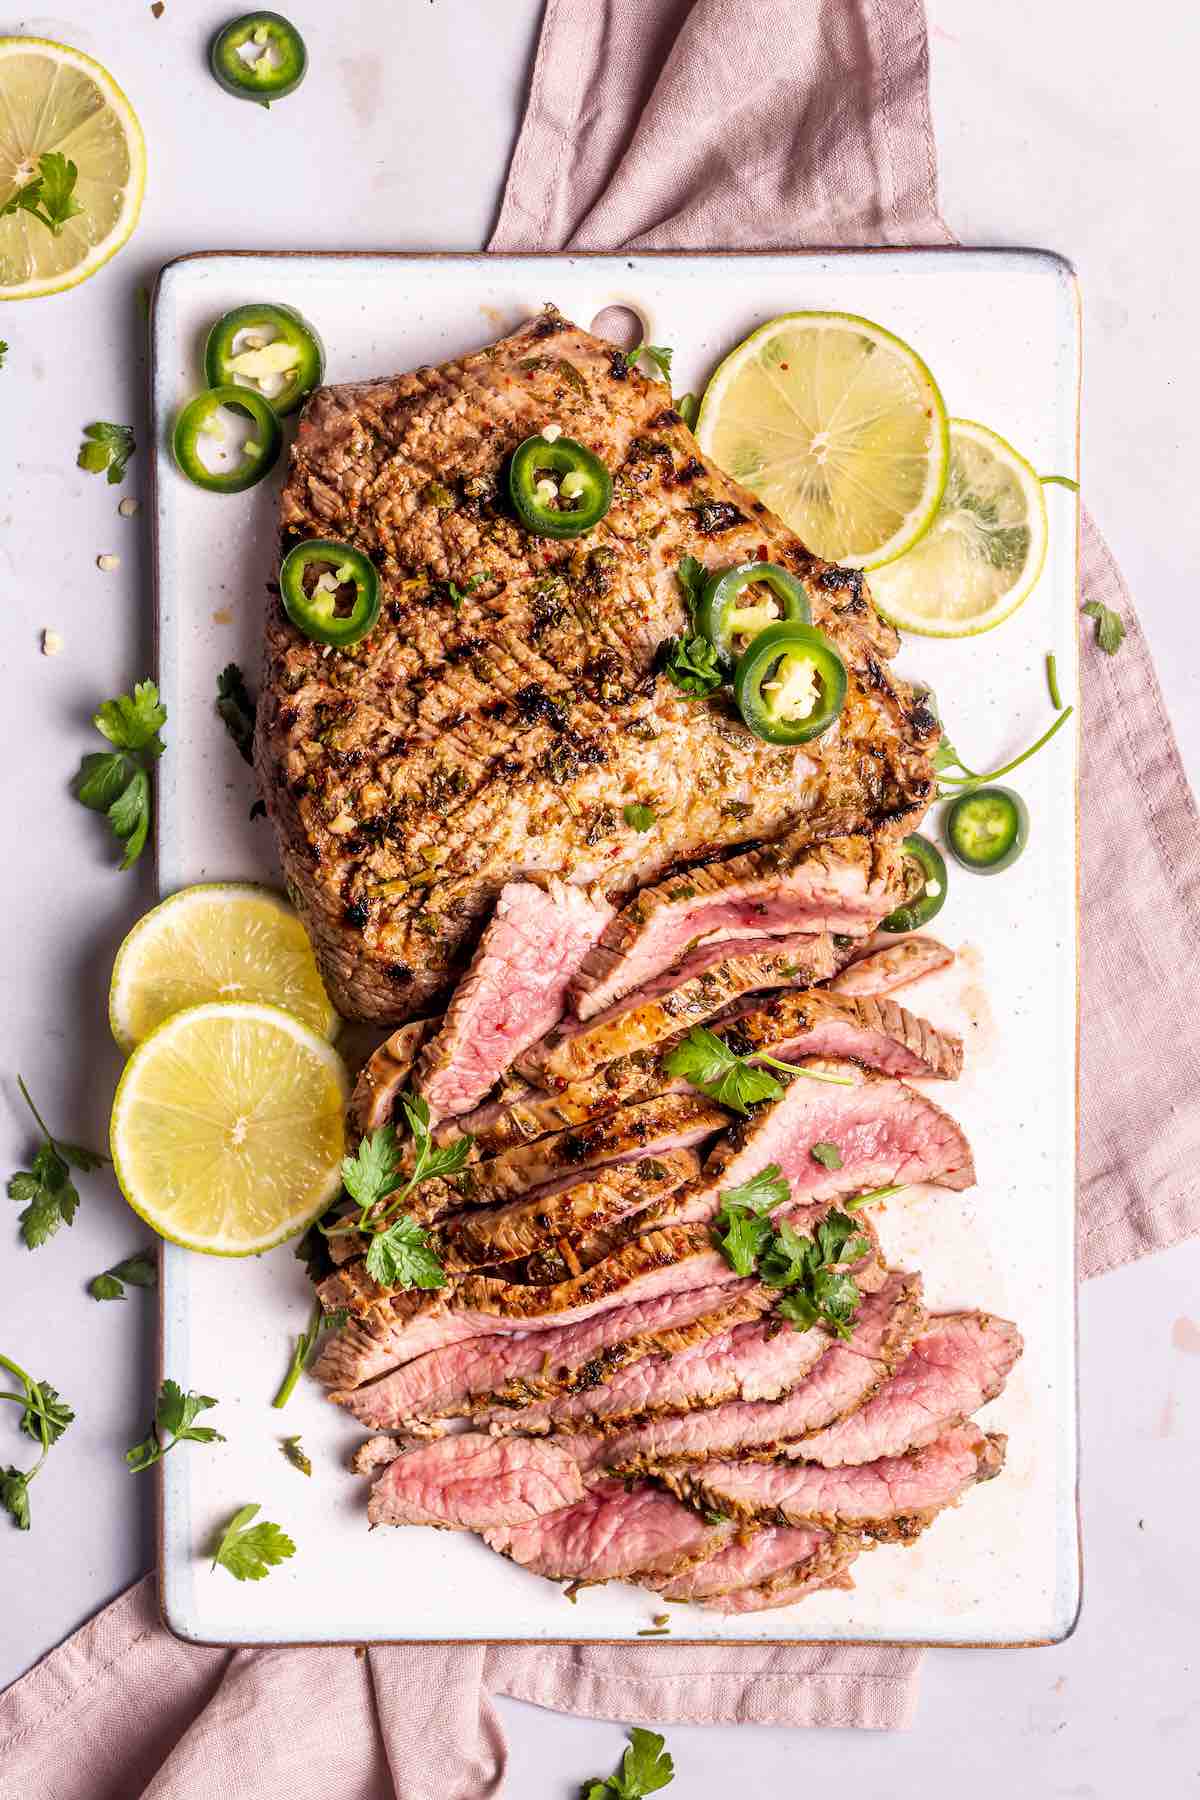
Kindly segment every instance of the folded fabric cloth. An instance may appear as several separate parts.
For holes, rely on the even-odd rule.
[[[505,1746],[490,1696],[501,1693],[565,1711],[638,1723],[732,1722],[901,1728],[913,1721],[920,1651],[879,1647],[690,1648],[665,1642],[613,1648],[437,1646],[249,1651],[206,1650],[177,1643],[159,1624],[148,1576],[0,1698],[0,1800],[135,1800],[310,1799],[478,1800],[501,1791]],[[529,101],[491,249],[929,244],[953,241],[937,209],[924,20],[919,0],[812,0],[782,12],[775,0],[548,0]],[[1200,1111],[1190,1104],[1200,1064],[1200,1035],[1177,971],[1189,966],[1200,932],[1200,829],[1144,642],[1118,571],[1092,522],[1084,520],[1081,575],[1084,594],[1122,612],[1128,635],[1118,658],[1084,649],[1081,1274],[1096,1273],[1200,1230]]]

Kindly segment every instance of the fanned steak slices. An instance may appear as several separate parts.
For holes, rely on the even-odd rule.
[[[544,888],[530,881],[509,882],[501,891],[468,970],[456,988],[441,1027],[421,1052],[416,1086],[436,1117],[461,1115],[478,1104],[523,1051],[542,1038],[563,1012],[568,983],[614,913],[604,898],[556,880]]]
[[[589,1169],[675,1148],[689,1148],[710,1138],[729,1124],[729,1112],[694,1091],[657,1097],[626,1106],[473,1165],[458,1178],[463,1197],[480,1204],[506,1199]]]
[[[370,1524],[420,1525],[480,1531],[490,1527],[518,1526],[529,1520],[569,1507],[582,1497],[584,1490],[580,1469],[573,1459],[548,1441],[502,1440],[470,1432],[440,1439],[399,1455],[373,1485],[367,1506]]]
[[[606,1062],[650,1047],[712,1017],[745,994],[787,986],[810,987],[828,979],[843,963],[846,952],[838,950],[827,932],[775,937],[758,937],[738,943],[733,949],[724,941],[697,945],[676,965],[587,1021],[566,1018],[520,1062],[521,1071],[545,1087],[556,1081],[576,1082]]]
[[[853,937],[865,937],[905,894],[901,861],[894,843],[844,835],[816,843],[806,827],[769,844],[672,876],[656,887],[645,888],[619,912],[584,960],[572,986],[576,1013],[587,1020],[673,965],[694,940],[707,938],[728,942],[786,933],[822,932]]]
[[[847,1567],[857,1549],[846,1552],[846,1560],[827,1576],[822,1572],[814,1576],[803,1564],[793,1572],[785,1570],[761,1583],[724,1594],[701,1602],[707,1609],[730,1615],[742,1615],[793,1605],[818,1589],[852,1589],[854,1584]]]
[[[932,937],[913,935],[872,950],[860,958],[854,959],[828,982],[831,992],[857,998],[880,996],[891,992],[953,963],[956,953]]]
[[[891,1275],[880,1290],[862,1300],[850,1340],[829,1343],[809,1374],[778,1401],[731,1401],[706,1409],[647,1418],[610,1434],[594,1430],[560,1438],[586,1471],[613,1470],[629,1475],[657,1468],[661,1463],[733,1455],[747,1451],[768,1454],[824,1429],[864,1406],[905,1358],[924,1321],[918,1276]]]
[[[716,1031],[736,1055],[767,1055],[793,1062],[805,1057],[845,1058],[889,1076],[955,1080],[962,1071],[963,1043],[955,1033],[940,1030],[895,1002],[884,998],[853,998],[814,991],[776,995]]]
[[[617,893],[712,850],[775,837],[803,823],[812,834],[837,827],[903,836],[934,798],[932,755],[940,729],[927,704],[886,670],[898,638],[875,614],[861,573],[824,565],[755,498],[708,463],[663,391],[605,343],[548,311],[506,339],[456,361],[392,378],[318,390],[303,410],[280,508],[285,541],[318,536],[352,544],[374,559],[384,592],[379,625],[357,645],[332,651],[300,634],[276,599],[268,611],[256,762],[282,856],[334,1001],[345,1015],[398,1023],[452,983],[501,887],[521,875],[555,875]],[[807,587],[815,624],[834,638],[850,672],[845,708],[821,742],[784,752],[760,742],[722,707],[685,697],[654,666],[661,643],[687,625],[676,568],[685,553],[714,568],[766,557],[794,571]],[[516,445],[552,421],[599,456],[613,475],[614,505],[597,529],[575,541],[532,536],[513,520],[503,489],[507,463]],[[644,834],[623,824],[623,807],[638,793],[655,796],[656,824]]]
[[[993,1315],[966,1312],[934,1318],[890,1381],[861,1410],[803,1442],[786,1446],[785,1455],[835,1468],[903,1454],[931,1443],[944,1431],[961,1422],[999,1394],[1023,1347],[1016,1326]]]
[[[710,1556],[678,1576],[643,1576],[642,1584],[661,1593],[664,1599],[678,1603],[708,1604],[722,1597],[786,1583],[794,1598],[834,1583],[862,1549],[859,1539],[849,1536],[833,1536],[817,1529],[781,1527],[740,1533]]]
[[[575,1323],[503,1336],[480,1336],[416,1357],[370,1384],[331,1395],[367,1427],[384,1430],[415,1429],[444,1418],[523,1406],[556,1394],[596,1388],[612,1374],[643,1356],[670,1353],[759,1314],[776,1298],[772,1292],[746,1280],[735,1287],[700,1287],[618,1307]]]
[[[406,1087],[421,1045],[434,1021],[416,1020],[395,1030],[366,1062],[357,1079],[347,1111],[347,1121],[352,1137],[362,1137],[391,1122],[399,1095]]]
[[[691,1150],[673,1149],[610,1166],[600,1173],[546,1198],[541,1193],[501,1206],[461,1213],[439,1229],[443,1266],[451,1272],[524,1259],[559,1237],[575,1240],[659,1202],[699,1175],[699,1160]]]
[[[847,1085],[794,1077],[781,1100],[762,1110],[721,1139],[706,1160],[702,1182],[670,1205],[671,1223],[691,1223],[711,1219],[720,1207],[720,1195],[774,1162],[791,1185],[792,1201],[815,1204],[893,1184],[927,1183],[960,1191],[974,1183],[974,1168],[969,1146],[956,1122],[929,1099],[898,1080],[870,1073],[849,1062],[811,1059],[802,1065],[836,1076]],[[835,1145],[841,1165],[831,1168],[812,1155],[814,1145]]]
[[[631,1484],[618,1480],[603,1480],[592,1485],[577,1503],[522,1525],[483,1532],[485,1543],[532,1572],[556,1580],[595,1582],[657,1574],[673,1574],[710,1555],[732,1535],[734,1528],[726,1523],[714,1525],[664,1491],[649,1484]]]
[[[717,1460],[692,1468],[664,1469],[659,1479],[680,1499],[703,1511],[720,1513],[735,1520],[778,1526],[860,1529],[877,1539],[912,1538],[940,1510],[957,1502],[972,1486],[997,1476],[1004,1463],[1005,1437],[985,1434],[971,1422],[946,1430],[929,1445],[905,1455],[879,1458],[871,1462],[830,1469],[818,1464]]]

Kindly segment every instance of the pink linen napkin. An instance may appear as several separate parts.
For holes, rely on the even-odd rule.
[[[399,1647],[232,1651],[182,1645],[160,1626],[148,1576],[0,1697],[0,1799],[221,1800],[234,1792],[281,1800],[481,1800],[500,1791],[506,1754],[491,1696],[500,1693],[564,1711],[641,1723],[732,1722],[901,1728],[913,1721],[920,1651],[842,1646],[693,1649],[661,1641],[629,1647]],[[769,0],[549,0],[526,113],[491,249],[744,247],[952,242],[937,207],[924,23],[919,0],[811,0],[784,10]],[[1100,536],[1085,518],[1081,577],[1084,593],[1122,611],[1129,635],[1116,659],[1084,646],[1083,914],[1098,930],[1084,943],[1081,1273],[1094,1274],[1200,1230],[1200,1112],[1190,1103],[1200,1070],[1200,1042],[1174,972],[1189,966],[1200,936],[1200,831],[1148,654],[1120,576]]]

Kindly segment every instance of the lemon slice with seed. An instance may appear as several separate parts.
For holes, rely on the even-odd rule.
[[[931,523],[944,485],[948,457],[946,415],[940,392],[926,365],[910,347],[880,326],[858,316],[829,312],[796,312],[769,321],[738,346],[717,369],[705,393],[696,428],[700,445],[727,474],[751,489],[821,557],[849,566],[873,568],[905,552]]]
[[[1048,526],[1042,486],[1034,469],[1009,443],[988,428],[969,420],[950,420],[950,470],[939,509],[927,533],[909,553],[872,574],[871,588],[878,610],[899,627],[922,636],[963,637],[987,631],[1011,615],[1036,586],[1047,552]]]
[[[255,1001],[284,1008],[326,1039],[335,1036],[341,1020],[325,992],[306,933],[293,910],[273,891],[250,883],[201,884],[175,893],[140,919],[121,945],[114,964],[109,1001],[110,1027],[120,1048],[127,1054],[163,1021],[184,1008],[210,1001]]]
[[[78,172],[73,194],[84,208],[56,233],[29,212],[21,210],[0,219],[0,299],[35,297],[62,291],[86,279],[122,247],[135,226],[142,202],[146,170],[145,146],[140,124],[126,96],[99,62],[72,48],[37,37],[0,37],[0,205],[39,174],[39,159],[48,152],[58,152],[75,164]]]
[[[160,1235],[187,1248],[228,1257],[261,1252],[297,1233],[322,1213],[340,1190],[344,1110],[350,1089],[343,1061],[326,1040],[281,1009],[250,1003],[210,1003],[175,1013],[135,1049],[118,1084],[111,1121],[110,1144],[116,1176],[128,1204]]]

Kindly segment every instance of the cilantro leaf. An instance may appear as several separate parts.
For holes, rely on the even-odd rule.
[[[109,485],[119,484],[124,478],[129,462],[137,447],[132,427],[103,421],[98,421],[84,428],[84,440],[77,457],[77,466],[90,473],[105,473]]]
[[[823,1166],[828,1170],[835,1171],[843,1168],[843,1160],[840,1150],[837,1145],[831,1142],[823,1141],[812,1145],[810,1151],[812,1159]]]
[[[658,346],[642,343],[627,354],[627,362],[633,366],[643,359],[653,365],[663,380],[669,384],[673,357],[673,349],[665,346]]]
[[[1081,609],[1082,613],[1093,619],[1095,624],[1095,639],[1103,652],[1111,656],[1117,653],[1125,637],[1125,628],[1121,615],[1097,601],[1089,601]]]
[[[123,791],[129,780],[133,765],[122,752],[95,752],[83,756],[75,787],[76,799],[92,810],[106,812]]]
[[[674,400],[675,409],[679,414],[684,423],[690,430],[694,431],[697,422],[699,410],[699,399],[694,393],[690,392]]]
[[[19,1428],[36,1441],[43,1442],[43,1427],[45,1444],[51,1445],[58,1441],[75,1417],[73,1410],[61,1397],[53,1386],[47,1382],[29,1382],[26,1388],[26,1403],[19,1422]]]
[[[255,703],[247,688],[241,669],[236,663],[231,662],[218,674],[216,710],[244,761],[253,764],[253,743],[255,727]]]
[[[179,1384],[168,1378],[163,1381],[156,1404],[154,1424],[145,1438],[126,1452],[125,1457],[131,1472],[140,1472],[156,1463],[180,1442],[191,1441],[202,1443],[225,1442],[224,1436],[212,1427],[195,1425],[194,1421],[200,1413],[219,1404],[213,1397],[190,1391],[184,1393]],[[162,1433],[169,1434],[171,1441],[163,1445]]]
[[[5,361],[9,348],[8,343],[0,339],[0,369],[4,366]]]
[[[296,1545],[277,1524],[267,1521],[251,1526],[250,1522],[260,1511],[258,1504],[250,1504],[238,1510],[220,1534],[214,1546],[212,1568],[223,1567],[238,1580],[256,1580],[264,1578],[271,1568],[295,1554]]]
[[[707,572],[703,564],[694,556],[686,555],[677,563],[676,574],[688,612],[689,618],[694,622],[696,610],[700,602],[707,579]]]
[[[620,1770],[610,1777],[585,1784],[585,1800],[642,1800],[670,1784],[674,1778],[673,1759],[666,1749],[663,1735],[638,1727],[632,1727],[629,1734],[630,1740],[623,1757]]]
[[[384,1125],[362,1139],[354,1156],[344,1158],[342,1164],[342,1179],[346,1190],[365,1212],[396,1189],[402,1182],[402,1156],[393,1125]]]
[[[150,778],[144,769],[137,768],[131,776],[128,784],[108,809],[107,816],[115,836],[124,843],[124,851],[119,867],[123,870],[131,866],[141,854],[147,840],[150,820]]]
[[[663,670],[672,683],[683,692],[698,698],[706,698],[719,689],[724,681],[718,662],[716,649],[707,640],[696,633],[685,638],[672,638],[666,641],[663,652]]]
[[[729,1264],[739,1275],[748,1276],[754,1272],[757,1261],[771,1239],[771,1228],[769,1220],[744,1208],[727,1205],[718,1213],[714,1222],[715,1242]]]
[[[756,1213],[765,1213],[771,1211],[790,1198],[790,1184],[783,1176],[778,1164],[772,1162],[739,1186],[724,1190],[721,1197],[728,1204],[744,1207]]]
[[[28,1475],[11,1466],[0,1469],[0,1506],[9,1513],[17,1529],[26,1531],[30,1529],[30,1510],[28,1492]]]
[[[160,757],[165,749],[160,733],[167,716],[153,682],[137,683],[132,694],[104,701],[92,719],[95,726],[115,747],[110,753],[90,753],[83,757],[74,784],[75,797],[89,809],[106,814],[114,834],[124,847],[120,868],[129,868],[142,853],[148,838],[151,814],[151,794],[148,758]]]
[[[667,1073],[686,1079],[691,1085],[723,1105],[744,1116],[754,1104],[781,1097],[784,1090],[778,1080],[766,1071],[752,1065],[748,1058],[735,1055],[719,1037],[705,1027],[694,1027],[665,1059],[663,1066]]]
[[[782,1219],[773,1231],[770,1242],[760,1258],[759,1272],[764,1282],[778,1288],[788,1288],[803,1280],[808,1267],[814,1241],[798,1233],[788,1220]]]
[[[83,212],[84,208],[74,197],[73,192],[78,174],[77,166],[60,152],[46,152],[39,159],[39,172],[14,192],[0,208],[0,218],[22,211],[28,212],[57,236],[69,219]]]
[[[382,1286],[433,1290],[445,1286],[446,1278],[441,1263],[431,1246],[427,1232],[409,1215],[401,1215],[388,1226],[373,1235],[365,1260],[367,1273]]]
[[[119,749],[131,752],[147,750],[156,757],[163,754],[165,747],[159,735],[167,717],[166,708],[161,704],[157,688],[153,682],[148,680],[135,684],[132,695],[124,695],[102,702],[92,719],[96,729]]]
[[[6,1184],[9,1197],[25,1208],[19,1217],[22,1239],[28,1249],[40,1248],[64,1225],[72,1225],[79,1203],[79,1194],[70,1178],[71,1167],[88,1172],[97,1168],[109,1159],[84,1147],[59,1141],[51,1136],[32,1099],[22,1078],[18,1076],[18,1088],[44,1137],[28,1169],[17,1171]]]
[[[624,806],[623,815],[626,824],[640,833],[650,830],[656,822],[657,816],[652,808],[642,803],[631,803]]]
[[[312,1461],[303,1450],[299,1435],[293,1435],[282,1440],[281,1445],[282,1452],[289,1463],[305,1476],[312,1477]]]
[[[139,1252],[92,1279],[88,1286],[88,1292],[98,1302],[125,1298],[125,1284],[146,1288],[154,1287],[157,1282],[157,1267],[152,1255],[147,1252]]]

